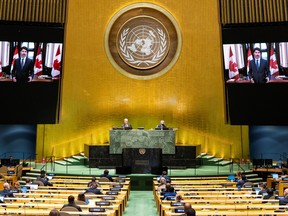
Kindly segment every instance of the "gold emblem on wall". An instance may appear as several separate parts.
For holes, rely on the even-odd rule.
[[[181,35],[177,23],[171,14],[164,9],[156,5],[147,3],[137,3],[126,7],[119,11],[111,20],[107,28],[105,36],[105,46],[106,52],[110,61],[115,68],[123,74],[132,78],[145,80],[154,78],[162,75],[168,71],[177,61],[181,48]]]
[[[146,153],[146,149],[142,148],[139,149],[139,154],[144,155]]]

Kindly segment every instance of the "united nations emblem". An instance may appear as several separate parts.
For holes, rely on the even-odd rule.
[[[142,148],[139,149],[139,154],[144,155],[146,153],[146,149]]]
[[[147,3],[137,3],[124,8],[115,15],[111,20],[106,31],[105,38],[105,47],[107,55],[110,61],[115,68],[126,76],[137,79],[151,79],[159,76],[165,73],[174,65],[178,58],[181,48],[181,35],[177,23],[171,14],[164,9],[156,5]]]
[[[169,50],[170,42],[168,33],[164,26],[159,22],[152,17],[144,16],[140,16],[133,18],[124,24],[120,29],[117,39],[117,43],[118,52],[123,60],[125,62],[132,67],[142,70],[152,68],[156,66],[162,62],[165,58]]]

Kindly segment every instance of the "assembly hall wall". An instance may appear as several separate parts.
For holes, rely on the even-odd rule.
[[[65,28],[65,38],[63,68],[63,81],[59,124],[53,124],[37,125],[37,154],[39,161],[43,156],[54,155],[58,158],[70,156],[84,151],[84,144],[93,144],[97,145],[109,143],[109,130],[113,126],[120,126],[124,118],[128,118],[134,128],[143,126],[147,129],[154,128],[162,118],[169,127],[177,128],[176,145],[194,145],[201,144],[201,151],[220,157],[231,158],[249,157],[248,126],[232,126],[226,123],[221,46],[221,37],[219,19],[219,6],[217,0],[182,0],[178,1],[170,0],[138,1],[120,0],[116,1],[98,0],[75,0],[68,1]],[[130,78],[117,71],[110,62],[105,51],[104,39],[107,26],[113,15],[126,6],[141,2],[148,2],[159,6],[170,12],[177,22],[179,26],[182,38],[182,48],[178,59],[174,66],[165,74],[157,78],[146,80],[139,80]]]

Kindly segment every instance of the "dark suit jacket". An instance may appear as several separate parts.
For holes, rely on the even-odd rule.
[[[257,69],[255,59],[254,59],[250,61],[249,70],[249,76],[250,80],[252,77],[254,81],[256,83],[267,83],[266,78],[267,76],[270,80],[270,71],[268,63],[269,62],[261,58],[260,59],[260,66],[258,70]]]
[[[279,205],[284,205],[288,204],[288,198],[286,195],[285,197],[280,199],[279,201]]]
[[[9,190],[2,190],[0,193],[1,196],[6,197],[14,197],[13,193]]]
[[[101,174],[100,177],[105,177],[109,179],[109,181],[113,182],[113,180],[112,176],[108,174],[109,175],[103,174]]]
[[[75,204],[71,204],[67,203],[69,204],[64,204],[62,208],[61,207],[60,212],[63,208],[68,206],[76,208],[79,212],[83,212],[82,211],[81,207],[77,205],[74,203]]]
[[[39,176],[38,176],[36,180],[39,181],[43,182],[44,186],[53,186],[53,185],[50,181],[49,183],[49,179],[45,177],[43,178]]]
[[[89,188],[85,190],[85,193],[91,193],[98,194],[102,194],[101,190],[100,190],[96,188]]]
[[[20,62],[21,58],[19,58],[15,60],[12,72],[12,77],[15,77],[17,82],[19,83],[23,83],[28,82],[29,78],[28,78],[29,76],[33,77],[34,73],[34,65],[32,60],[27,57],[24,64],[23,68],[21,68],[21,64]]]
[[[132,125],[130,124],[124,125],[126,124],[122,124],[121,128],[122,127],[124,129],[132,129]]]
[[[162,129],[168,129],[168,127],[164,124],[159,124],[157,127],[157,128]]]

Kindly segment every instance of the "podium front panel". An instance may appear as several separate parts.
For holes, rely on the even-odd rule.
[[[125,167],[131,167],[132,174],[133,173],[151,173],[151,167],[162,167],[162,149],[160,148],[124,148],[123,151],[122,158],[124,168]]]
[[[121,154],[124,148],[161,148],[163,154],[175,154],[175,144],[176,130],[110,130],[110,141],[109,154]]]

